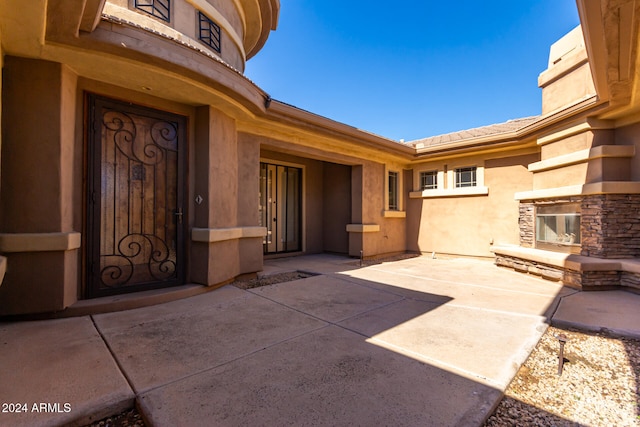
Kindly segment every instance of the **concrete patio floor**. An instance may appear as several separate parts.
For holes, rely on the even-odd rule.
[[[153,426],[401,425],[478,426],[488,416],[550,322],[640,337],[640,296],[620,291],[581,293],[538,278],[495,267],[491,262],[465,259],[436,260],[424,256],[359,268],[357,260],[327,254],[266,261],[264,275],[297,270],[318,274],[305,279],[247,290],[229,286],[198,296],[144,308],[106,314],[45,321],[0,323],[1,403],[12,404],[12,412],[0,412],[0,425],[45,426],[88,423],[137,404],[145,419]]]

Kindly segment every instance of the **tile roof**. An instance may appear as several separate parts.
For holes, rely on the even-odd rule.
[[[416,148],[423,148],[461,142],[478,138],[492,136],[496,136],[515,132],[531,124],[540,118],[540,116],[533,116],[517,119],[513,119],[506,122],[465,130],[435,136],[406,142],[405,144],[410,145]]]

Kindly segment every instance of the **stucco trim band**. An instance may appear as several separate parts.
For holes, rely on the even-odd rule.
[[[67,233],[4,233],[0,234],[0,252],[8,253],[25,252],[69,251],[80,248],[81,244],[81,233],[75,232]]]
[[[346,229],[347,232],[362,233],[375,232],[379,232],[380,230],[380,225],[376,224],[347,224]]]
[[[568,154],[536,162],[529,165],[527,169],[531,172],[538,172],[546,170],[555,169],[600,158],[629,158],[635,155],[635,146],[617,146],[609,145],[607,146],[599,146],[592,148],[578,151]]]
[[[191,234],[192,241],[199,242],[212,243],[216,242],[246,238],[255,238],[267,236],[267,231],[266,227],[234,227],[230,228],[193,228]]]
[[[582,45],[578,50],[562,58],[559,58],[559,62],[541,73],[538,77],[538,86],[542,88],[547,86],[553,82],[569,74],[585,64],[588,64],[588,58],[586,50]]]
[[[541,137],[537,139],[537,145],[540,146],[552,143],[578,134],[596,130],[602,130],[613,129],[613,125],[610,121],[587,118],[586,120],[577,124]],[[589,97],[594,97],[590,95]]]
[[[452,189],[436,189],[410,192],[410,198],[424,198],[447,197],[477,196],[480,195],[489,195],[489,188],[485,186],[475,186],[473,187],[464,187]]]
[[[383,210],[383,217],[388,218],[406,218],[406,211],[387,210]]]
[[[640,194],[640,182],[614,181],[608,181],[582,185],[577,185],[521,192],[517,192],[514,196],[515,200],[530,200],[552,198],[574,196],[585,195],[608,194]]]

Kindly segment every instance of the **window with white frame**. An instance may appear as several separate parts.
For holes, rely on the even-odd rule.
[[[437,171],[421,171],[419,176],[420,180],[420,190],[438,189],[437,182],[437,175],[438,175]]]
[[[399,176],[398,172],[393,171],[389,171],[388,174],[388,210],[395,211],[399,211]]]
[[[134,7],[139,10],[167,22],[170,22],[170,12],[171,0],[134,0]]]
[[[477,168],[475,166],[471,167],[455,168],[454,183],[456,188],[468,187],[472,187],[477,186]]]

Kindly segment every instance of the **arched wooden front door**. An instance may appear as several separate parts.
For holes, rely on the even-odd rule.
[[[90,298],[182,284],[184,268],[184,170],[186,135],[186,117],[98,97],[90,96],[88,100],[89,110],[88,123],[87,236],[86,289],[85,296]]]

